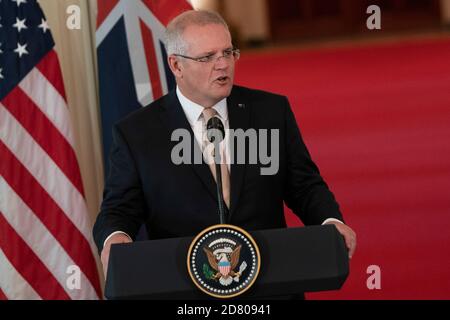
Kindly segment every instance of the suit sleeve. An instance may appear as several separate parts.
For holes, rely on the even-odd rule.
[[[321,176],[318,168],[313,161],[302,138],[294,115],[288,101],[285,97],[285,127],[286,165],[287,170],[286,175],[286,182],[284,194],[284,199],[286,204],[302,221],[306,225],[319,225],[329,218],[335,218],[344,221],[334,196]]]
[[[113,141],[110,156],[110,167],[109,174],[106,180],[104,189],[102,205],[93,230],[94,239],[99,251],[102,251],[104,240],[112,233],[116,231],[124,231],[134,239],[140,227],[146,219],[147,212],[146,205],[140,180],[136,167],[135,162],[125,139],[118,126],[115,126],[113,130]]]

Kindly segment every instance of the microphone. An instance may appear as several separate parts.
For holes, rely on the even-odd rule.
[[[208,120],[207,125],[207,140],[214,144],[214,156],[216,175],[216,181],[218,201],[218,208],[219,212],[220,224],[226,224],[226,218],[228,215],[228,210],[224,203],[222,183],[221,168],[220,164],[221,160],[219,144],[225,137],[225,133],[224,126],[221,120],[217,117],[213,117]]]
[[[219,143],[224,139],[225,133],[224,126],[221,120],[217,117],[211,117],[207,123],[207,137],[209,142],[216,144],[214,143]]]

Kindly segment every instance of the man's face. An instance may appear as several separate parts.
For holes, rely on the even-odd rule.
[[[177,79],[177,83],[182,93],[191,100],[205,107],[210,107],[229,95],[233,86],[235,61],[232,55],[227,58],[223,57],[224,51],[232,49],[232,43],[230,34],[224,26],[219,24],[208,24],[210,25],[200,26],[193,25],[186,28],[183,34],[183,39],[187,45],[186,56],[197,58],[213,55],[211,62],[201,62],[181,57],[176,57],[177,62],[176,64],[177,68],[174,72]]]

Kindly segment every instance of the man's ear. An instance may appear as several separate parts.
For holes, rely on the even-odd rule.
[[[169,56],[168,57],[168,63],[170,68],[172,72],[176,78],[182,78],[182,67],[179,60],[175,57],[176,56],[171,55]]]

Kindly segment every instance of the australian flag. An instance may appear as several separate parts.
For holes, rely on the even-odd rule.
[[[164,46],[164,35],[165,27],[170,20],[182,12],[193,8],[188,2],[184,0],[98,0],[98,10],[96,40],[99,76],[99,90],[101,110],[103,141],[103,151],[106,175],[108,171],[108,157],[112,139],[112,125],[131,112],[139,108],[144,107],[173,89],[175,85],[173,77],[167,63],[167,57]]]

